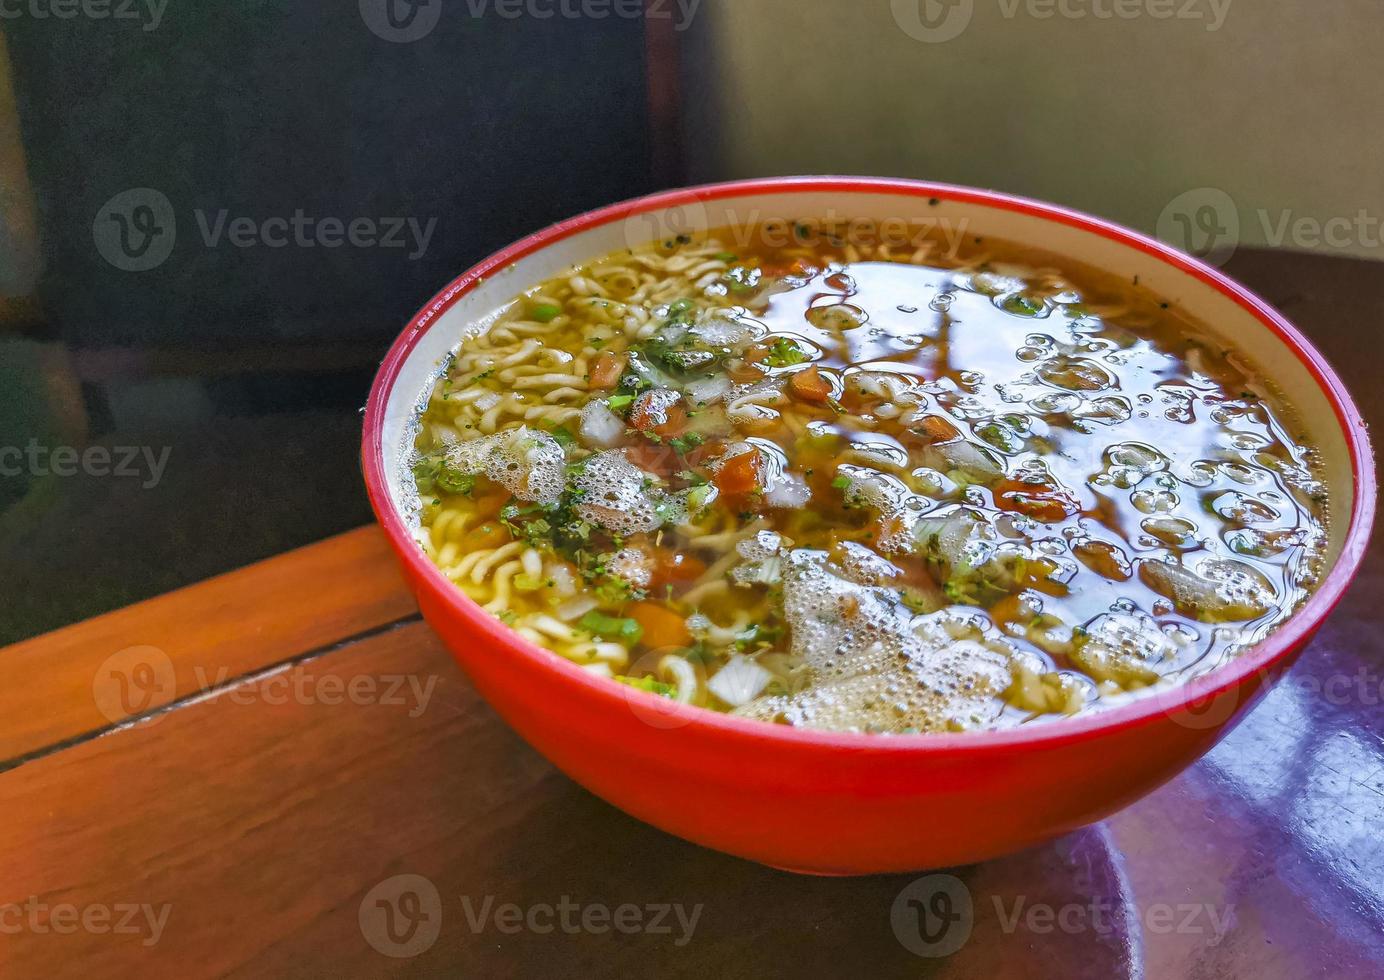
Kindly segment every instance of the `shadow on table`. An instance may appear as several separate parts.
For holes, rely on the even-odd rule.
[[[497,848],[490,859],[470,864],[486,868],[460,895],[443,895],[443,927],[435,947],[410,966],[426,971],[430,962],[490,975],[895,976],[985,977],[1050,975],[1058,963],[1066,976],[1110,978],[1140,975],[1139,927],[1117,853],[1102,827],[1087,828],[1018,855],[947,872],[853,878],[801,877],[711,852],[671,837],[616,810],[572,784],[542,794],[550,802],[480,845]],[[602,826],[600,835],[572,831]],[[786,819],[811,819],[810,815],[784,814]]]

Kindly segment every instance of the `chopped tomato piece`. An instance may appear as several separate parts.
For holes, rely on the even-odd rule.
[[[717,469],[714,476],[714,482],[720,492],[731,496],[742,496],[750,493],[759,488],[761,484],[761,465],[760,450],[751,449],[723,461]]]
[[[594,389],[609,389],[615,387],[626,368],[627,358],[626,354],[617,354],[607,351],[602,351],[594,360],[589,373],[590,386]]]
[[[625,447],[624,452],[629,462],[640,469],[661,476],[669,476],[681,466],[677,455],[671,447],[665,445],[645,442],[635,446]]]
[[[825,404],[831,396],[832,387],[828,379],[823,376],[816,366],[791,374],[788,383],[790,394],[804,401],[815,404]]]
[[[670,648],[683,648],[691,645],[692,638],[684,617],[655,602],[640,601],[627,609],[627,616],[636,621],[642,629],[642,643],[651,649]]]
[[[662,438],[674,437],[684,430],[688,421],[688,414],[681,401],[681,394],[667,389],[654,389],[639,396],[630,412],[629,420],[631,427],[644,432],[652,432]]]
[[[1040,521],[1057,522],[1074,515],[1080,508],[1071,492],[1059,486],[1029,483],[1011,479],[1006,479],[997,484],[994,490],[996,505],[1003,509],[1020,513]]]
[[[816,274],[817,269],[801,257],[789,264],[781,263],[775,263],[764,264],[759,267],[762,279],[773,278],[782,278],[787,276],[800,277],[809,277]]]

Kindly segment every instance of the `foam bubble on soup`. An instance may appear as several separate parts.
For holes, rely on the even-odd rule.
[[[1244,355],[1225,349],[1213,332],[1138,287],[1049,253],[987,240],[953,253],[918,229],[906,254],[864,233],[865,224],[803,221],[788,243],[753,229],[686,236],[598,259],[513,300],[484,333],[461,342],[427,399],[414,452],[422,547],[459,588],[526,637],[598,675],[668,698],[767,722],[845,731],[908,733],[1011,727],[1094,710],[1196,677],[1261,640],[1304,602],[1320,574],[1329,494],[1296,416]]]

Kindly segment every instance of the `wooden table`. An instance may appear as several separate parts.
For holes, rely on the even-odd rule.
[[[703,850],[638,823],[571,784],[509,731],[473,691],[416,613],[378,531],[367,528],[0,651],[0,974],[6,977],[471,975],[476,976],[837,976],[1278,978],[1379,976],[1384,958],[1384,663],[1379,644],[1384,557],[1376,544],[1359,582],[1287,679],[1218,749],[1169,785],[1110,820],[1018,856],[953,871],[973,901],[971,938],[948,958],[916,956],[917,925],[891,911],[918,875],[848,879],[801,878]],[[1374,422],[1384,422],[1375,324],[1384,321],[1372,264],[1246,252],[1232,269],[1297,319],[1337,364]]]

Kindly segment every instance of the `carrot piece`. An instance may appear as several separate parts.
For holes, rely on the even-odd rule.
[[[642,629],[642,643],[651,649],[688,647],[693,641],[684,618],[661,604],[648,601],[642,601],[632,605],[625,614],[636,621]]]
[[[830,382],[823,376],[817,367],[814,366],[805,370],[796,372],[789,377],[788,386],[790,393],[801,400],[815,404],[825,404],[830,397],[832,389]]]
[[[460,543],[463,551],[480,550],[499,547],[509,542],[511,536],[506,528],[501,524],[495,521],[486,521],[466,533]]]
[[[1011,479],[1006,479],[997,484],[993,491],[996,505],[1002,509],[1017,512],[1040,521],[1057,523],[1078,512],[1079,505],[1070,492],[1059,486],[1033,484]]]
[[[614,387],[618,382],[625,369],[628,357],[624,354],[618,354],[608,351],[602,351],[594,360],[590,369],[589,378],[590,386],[594,389],[609,389]]]
[[[747,348],[741,358],[745,363],[757,365],[767,359],[770,353],[770,345],[763,343],[756,343]]]
[[[728,495],[740,496],[750,493],[759,487],[761,463],[759,449],[752,449],[723,461],[715,473],[713,479],[719,491]]]
[[[656,589],[668,584],[686,583],[697,580],[706,572],[707,566],[703,561],[693,556],[683,554],[667,548],[658,548],[655,553],[655,562],[651,577],[651,587]]]
[[[1116,581],[1127,581],[1132,577],[1133,571],[1130,561],[1118,547],[1108,542],[1093,540],[1072,546],[1072,552],[1084,565],[1103,577]]]
[[[1009,595],[999,600],[989,608],[988,612],[993,621],[998,624],[1018,621],[1020,617],[1020,597],[1016,595]]]
[[[918,424],[918,432],[930,443],[945,443],[953,441],[960,437],[960,432],[953,424],[943,417],[935,415],[931,415],[923,418]]]

